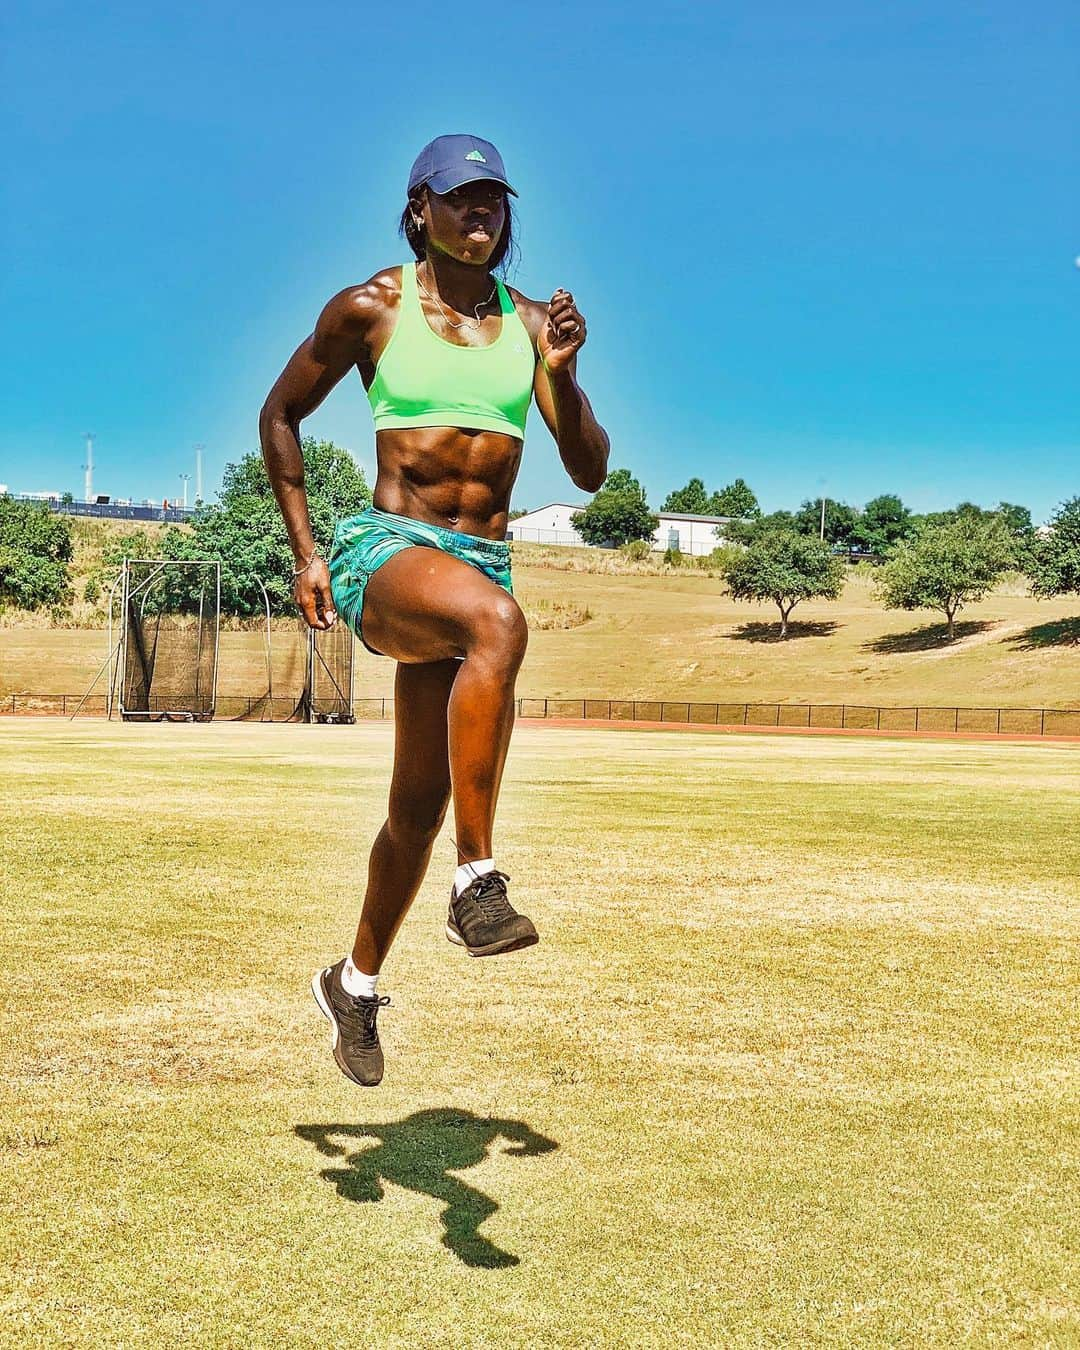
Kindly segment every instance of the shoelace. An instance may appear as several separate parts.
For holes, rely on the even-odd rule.
[[[482,915],[490,921],[504,917],[511,908],[506,893],[506,883],[509,879],[508,875],[497,871],[493,871],[483,875],[475,885],[474,897]]]
[[[346,1005],[338,1010],[339,1019],[351,1033],[358,1034],[361,1044],[373,1047],[377,1041],[376,1021],[378,1010],[390,1003],[390,998],[386,995],[372,999],[349,995],[341,989]]]

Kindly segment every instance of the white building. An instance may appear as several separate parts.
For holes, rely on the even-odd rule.
[[[653,551],[666,551],[669,547],[691,556],[707,555],[722,542],[724,528],[732,518],[660,511],[658,526],[649,545]],[[523,542],[582,547],[588,546],[571,524],[571,515],[584,509],[585,504],[552,503],[508,522],[506,538]]]
[[[573,527],[570,520],[573,514],[584,509],[585,503],[575,505],[563,503],[553,503],[526,514],[510,522],[507,527],[507,538],[521,542],[552,544],[582,547],[586,543]]]
[[[732,518],[660,511],[658,528],[654,534],[651,547],[655,551],[664,551],[670,548],[691,556],[703,556],[709,554],[724,541],[724,528]]]

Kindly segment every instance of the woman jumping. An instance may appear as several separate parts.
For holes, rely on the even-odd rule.
[[[604,481],[610,444],[575,376],[576,354],[586,340],[586,323],[569,292],[557,289],[549,304],[528,299],[492,275],[512,249],[512,217],[503,162],[493,144],[471,135],[446,135],[427,144],[413,165],[400,227],[417,261],[385,269],[332,298],[268,395],[260,420],[263,455],[296,558],[295,597],[310,627],[328,629],[340,614],[371,651],[396,659],[394,763],[387,818],[371,851],[366,892],[352,954],[314,975],[312,993],[331,1025],[334,1058],[344,1075],[362,1086],[381,1081],[383,1058],[376,1027],[378,972],[423,879],[449,800],[453,795],[458,865],[451,891],[445,935],[475,957],[513,951],[539,941],[534,925],[508,902],[506,875],[494,867],[492,837],[495,808],[514,718],[514,685],[527,643],[526,620],[513,597],[506,525],[533,393],[573,483],[591,493]],[[318,555],[308,516],[299,425],[354,366],[363,380],[374,415],[378,469],[372,507],[338,524],[329,561]]]

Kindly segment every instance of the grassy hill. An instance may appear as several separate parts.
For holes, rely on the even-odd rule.
[[[962,612],[958,640],[950,645],[932,615],[885,611],[871,596],[871,576],[853,572],[839,601],[800,604],[789,640],[776,641],[775,608],[734,603],[719,578],[697,569],[667,567],[655,560],[632,565],[609,553],[528,546],[515,550],[515,586],[533,630],[518,692],[527,696],[866,703],[887,705],[1080,706],[1080,597],[1036,602],[1021,579],[1011,580],[980,604]],[[13,624],[0,628],[0,692],[75,693],[84,691],[106,654],[104,628],[50,629],[44,616]],[[221,645],[221,692],[258,693],[264,661],[263,635],[258,632],[224,632]],[[281,620],[274,633],[275,686],[283,695],[303,680],[296,623]],[[357,695],[382,696],[392,693],[393,665],[358,648]],[[101,555],[102,525],[80,521],[75,573],[82,579]],[[81,622],[94,622],[92,608],[83,606]]]

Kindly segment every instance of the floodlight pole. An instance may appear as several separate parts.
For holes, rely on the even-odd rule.
[[[182,482],[182,505],[185,512],[187,508],[187,484],[191,477],[190,473],[181,473],[179,476]]]
[[[86,462],[84,466],[85,475],[84,482],[84,501],[88,502],[92,501],[93,485],[93,445],[94,433],[89,432],[84,433],[86,441]]]

